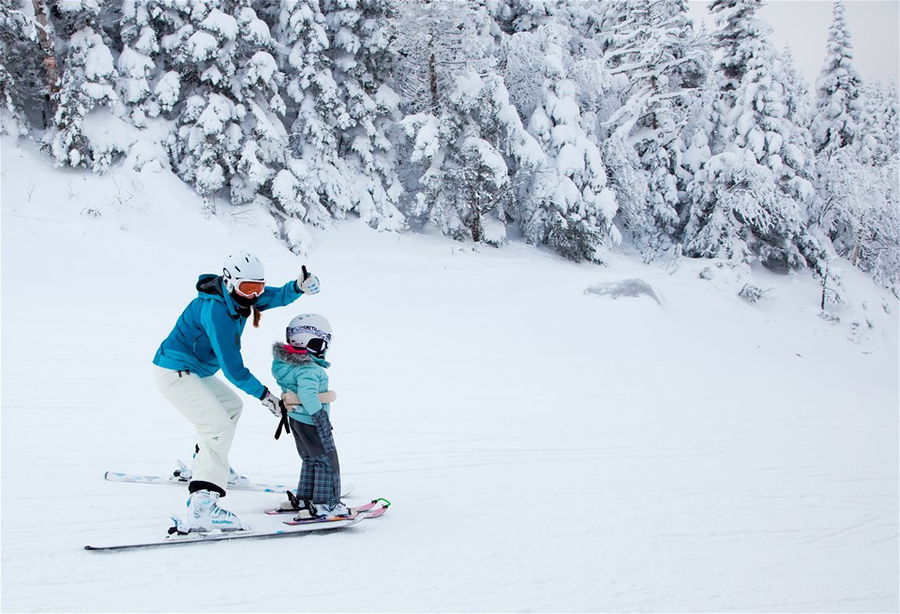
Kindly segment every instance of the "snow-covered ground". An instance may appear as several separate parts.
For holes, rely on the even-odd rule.
[[[844,277],[850,299],[829,321],[818,314],[819,287],[811,277],[719,268],[707,260],[649,265],[614,256],[607,267],[576,265],[522,244],[476,249],[435,236],[378,234],[353,221],[316,235],[317,243],[305,259],[289,253],[273,238],[264,213],[223,207],[211,216],[200,199],[167,172],[117,170],[103,177],[58,169],[4,137],[2,153],[2,610],[7,611],[887,611],[898,607],[898,303],[849,266]],[[197,274],[217,271],[225,251],[246,246],[261,254],[271,282],[286,282],[305,264],[321,278],[323,292],[264,315],[260,330],[248,328],[242,340],[245,361],[269,385],[270,346],[293,316],[306,310],[326,314],[336,329],[330,376],[339,396],[332,413],[345,480],[355,485],[354,502],[382,495],[395,503],[387,515],[342,533],[105,554],[85,552],[85,543],[160,536],[186,496],[175,488],[105,482],[107,468],[160,474],[191,453],[192,428],[157,394],[149,360],[189,299]],[[256,480],[294,481],[299,465],[290,440],[273,441],[274,419],[256,401],[246,397],[231,464]],[[223,502],[252,521],[278,496],[234,491]],[[659,298],[603,296],[584,290],[629,279],[645,280]],[[767,290],[764,300],[750,305],[736,295],[747,281]],[[698,277],[709,266],[712,280]]]

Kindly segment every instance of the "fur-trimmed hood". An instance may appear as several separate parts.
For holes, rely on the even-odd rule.
[[[323,359],[317,358],[306,352],[291,351],[290,347],[282,342],[274,342],[272,347],[273,357],[274,359],[288,364],[300,366],[310,364],[316,364],[326,368],[330,366],[330,363]]]

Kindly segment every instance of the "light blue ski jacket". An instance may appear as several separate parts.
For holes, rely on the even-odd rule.
[[[273,348],[273,356],[272,373],[282,390],[282,394],[288,391],[294,392],[300,398],[301,404],[287,414],[292,418],[305,424],[314,425],[312,415],[322,410],[330,414],[330,403],[322,403],[317,394],[328,391],[329,379],[325,369],[329,367],[330,363],[323,359],[308,354],[292,353],[285,349],[283,343],[274,343]]]
[[[213,375],[221,368],[226,378],[237,387],[253,397],[261,398],[267,389],[244,365],[241,353],[241,338],[250,310],[241,308],[233,299],[225,288],[221,276],[206,274],[199,277],[197,284],[198,296],[189,303],[177,321],[172,331],[160,346],[153,360],[154,364],[167,369],[189,371],[203,378]],[[294,280],[279,288],[267,286],[255,305],[261,311],[290,304],[303,295]]]

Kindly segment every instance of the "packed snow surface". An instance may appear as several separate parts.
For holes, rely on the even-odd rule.
[[[290,253],[273,237],[267,213],[202,200],[166,171],[147,164],[141,173],[116,168],[103,177],[53,168],[36,153],[4,137],[2,153],[2,607],[4,611],[261,611],[882,611],[898,609],[898,301],[845,265],[846,303],[819,314],[820,285],[805,273],[783,276],[693,259],[642,265],[635,259],[611,255],[608,266],[576,265],[517,242],[495,250],[428,235],[377,233],[354,221],[311,233],[315,241],[305,258]],[[331,414],[345,481],[356,485],[351,503],[384,496],[395,504],[385,516],[341,533],[104,554],[85,552],[84,544],[160,537],[187,497],[175,487],[105,482],[104,470],[167,473],[193,449],[192,427],[156,392],[150,359],[194,291],[198,274],[218,271],[225,252],[246,247],[262,256],[271,284],[287,283],[305,263],[321,280],[322,293],[264,314],[259,330],[248,327],[242,340],[245,363],[270,386],[270,348],[293,316],[306,311],[325,314],[335,327],[330,376],[338,397]],[[273,441],[275,421],[257,401],[242,395],[246,402],[231,457],[233,467],[259,481],[295,481],[299,465],[291,440]],[[222,503],[260,527],[278,495],[232,491]],[[644,280],[658,298],[586,294],[584,289]],[[756,305],[736,295],[747,282],[766,290]]]

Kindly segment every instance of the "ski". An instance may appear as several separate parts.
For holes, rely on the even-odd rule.
[[[351,515],[347,518],[356,519],[372,519],[382,516],[390,506],[391,502],[383,498],[379,498],[363,505],[350,508]],[[294,519],[283,522],[289,526],[297,526],[315,524],[325,522],[330,522],[335,520],[324,520],[311,517],[298,520]],[[291,511],[274,509],[265,512],[269,515],[278,515],[290,513],[296,513],[296,510]]]
[[[377,517],[385,513],[391,502],[383,498],[377,498],[368,503],[362,505],[349,508],[353,516],[361,513],[365,513],[366,517],[371,518]],[[265,514],[274,516],[288,514],[295,514],[299,511],[295,509],[286,510],[286,509],[273,508],[265,510]]]
[[[150,484],[156,484],[187,485],[188,481],[176,476],[144,475],[121,472],[108,471],[104,474],[104,478],[109,481]],[[246,490],[251,491],[284,493],[291,486],[280,484],[268,484],[264,483],[246,482],[248,483],[230,484],[226,487],[230,490]]]
[[[103,478],[109,481],[149,484],[168,484],[178,486],[186,486],[189,482],[177,476],[143,475],[124,472],[106,471]],[[269,492],[282,494],[291,489],[288,485],[282,484],[248,482],[234,484],[228,483],[227,490],[240,490],[262,492]],[[346,497],[352,493],[352,485],[347,485],[341,496]]]
[[[312,532],[327,531],[333,531],[348,528],[362,521],[362,517],[356,517],[326,522],[310,523],[282,528],[277,530],[260,532],[252,530],[227,532],[200,533],[184,535],[174,534],[162,539],[140,542],[114,544],[86,545],[83,549],[91,551],[115,551],[141,549],[179,545],[251,539],[271,539],[301,535]]]

